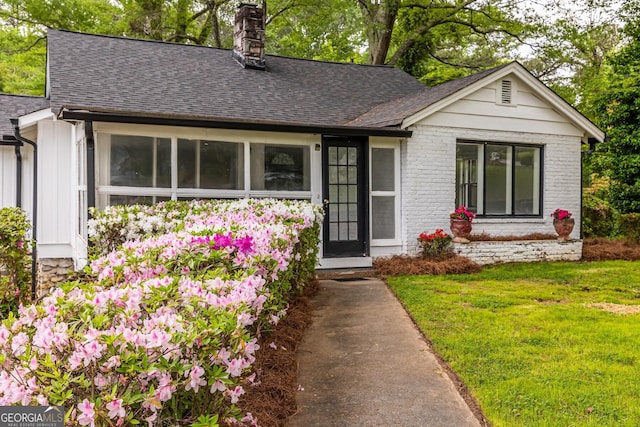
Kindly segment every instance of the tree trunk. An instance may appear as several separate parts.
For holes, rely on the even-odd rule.
[[[389,49],[394,26],[400,6],[400,0],[381,0],[379,4],[369,3],[365,1],[359,1],[359,4],[367,31],[367,37],[369,48],[369,63],[374,64],[385,64]]]

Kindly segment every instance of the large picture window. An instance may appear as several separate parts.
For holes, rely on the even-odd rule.
[[[541,159],[542,147],[536,146],[465,141],[457,143],[456,158],[456,204],[465,206],[480,215],[493,216],[503,215],[524,216],[539,216],[541,211],[541,176],[542,172]]]
[[[169,200],[258,197],[270,197],[300,199],[311,199],[310,144],[264,144],[169,137],[159,137],[98,133],[97,142],[98,154],[97,177],[97,204],[100,209],[109,205],[138,203],[149,204]]]

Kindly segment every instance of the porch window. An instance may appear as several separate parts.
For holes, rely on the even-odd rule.
[[[244,188],[244,153],[243,144],[217,141],[197,140],[178,139],[178,188],[184,188],[223,189],[240,190]]]
[[[290,191],[310,191],[310,150],[308,146],[277,145],[252,143],[250,151],[251,161],[251,190]]]
[[[541,156],[542,148],[538,146],[493,143],[459,142],[457,146],[456,165],[456,205],[464,205],[479,215],[494,216],[512,215],[517,216],[539,216],[541,211]]]
[[[98,158],[97,167],[97,204],[99,208],[119,204],[150,204],[170,200],[258,197],[271,197],[310,200],[311,196],[310,144],[269,144],[166,137],[97,133]]]
[[[398,194],[397,159],[398,151],[396,147],[377,147],[373,146],[371,150],[371,221],[372,239],[380,241],[383,240],[391,241],[397,239],[397,226]]]

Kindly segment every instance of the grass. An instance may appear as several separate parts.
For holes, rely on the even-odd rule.
[[[629,261],[604,261],[589,263],[546,263],[512,264],[487,267],[479,274],[440,276],[403,276],[387,279],[389,284],[420,327],[433,343],[435,349],[467,385],[482,408],[487,419],[495,426],[636,426],[640,424],[640,315],[615,314],[587,305],[595,303],[608,303],[640,306],[640,263]]]

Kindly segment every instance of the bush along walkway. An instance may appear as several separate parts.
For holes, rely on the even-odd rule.
[[[0,326],[0,343],[2,367],[0,374],[0,405],[61,405],[66,408],[68,423],[75,425],[129,425],[143,423],[152,426],[166,424],[213,426],[221,424],[255,425],[259,423],[250,413],[242,413],[235,404],[257,378],[252,368],[258,350],[257,337],[285,315],[289,300],[300,293],[304,284],[312,279],[317,254],[320,211],[308,203],[244,200],[225,203],[213,202],[170,203],[147,207],[140,206],[113,208],[97,216],[92,226],[92,236],[98,250],[86,280],[64,284],[39,303],[21,309],[18,317],[6,319]]]

